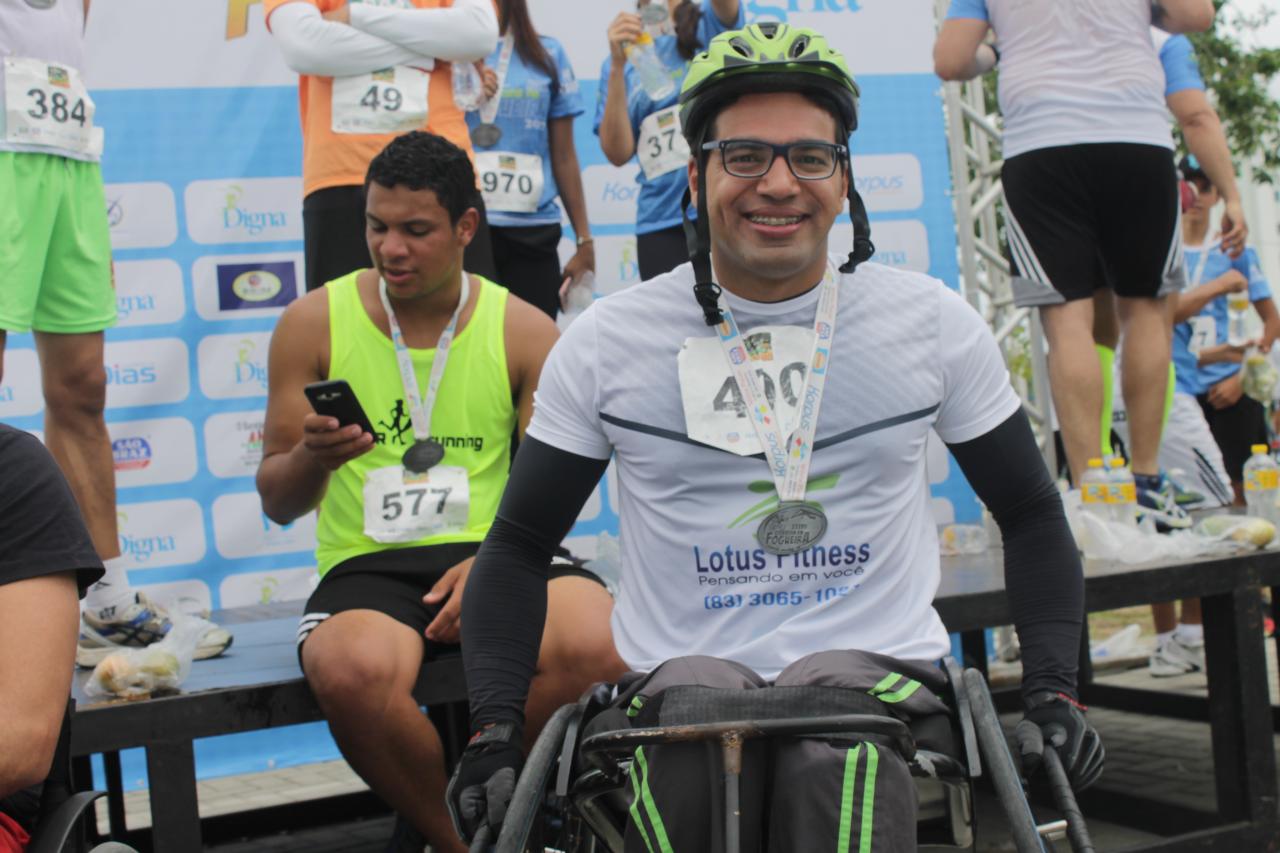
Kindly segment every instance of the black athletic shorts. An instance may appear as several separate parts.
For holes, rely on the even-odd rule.
[[[1252,453],[1251,447],[1255,444],[1269,444],[1265,410],[1261,403],[1247,396],[1241,396],[1237,403],[1225,409],[1216,409],[1208,402],[1208,394],[1196,396],[1209,428],[1222,454],[1225,472],[1233,483],[1243,482],[1243,466]]]
[[[645,281],[668,272],[689,260],[687,242],[682,226],[677,225],[661,230],[637,235],[637,256],[640,278]]]
[[[535,306],[554,319],[559,311],[559,291],[562,280],[558,249],[562,235],[562,227],[558,224],[515,227],[491,226],[491,236],[498,273],[495,281],[505,287],[513,294]]]
[[[1184,287],[1177,180],[1172,152],[1159,146],[1124,143],[1099,143],[1043,148],[1017,155],[1004,162],[1002,175],[1009,254],[1013,269],[1013,296],[1018,307],[1050,305],[1089,298],[1096,289],[1109,288],[1122,297],[1156,297],[1178,292]]]
[[[304,249],[307,292],[314,290],[353,271],[371,267],[371,260],[366,239],[365,194],[363,186],[340,186],[317,190],[303,198]],[[492,280],[497,279],[489,228],[482,197],[477,191],[474,203],[480,214],[479,230],[464,253],[464,269]]]
[[[425,640],[424,631],[445,604],[425,605],[421,599],[450,568],[477,553],[480,543],[450,543],[381,551],[352,558],[335,566],[326,573],[308,600],[297,634],[297,644],[300,663],[302,645],[312,630],[332,615],[349,610],[373,610],[387,615],[413,629],[425,642],[425,661],[433,660],[443,652],[457,649],[458,645]],[[603,585],[603,581],[564,549],[559,549],[550,566],[549,579],[574,576],[587,578]]]

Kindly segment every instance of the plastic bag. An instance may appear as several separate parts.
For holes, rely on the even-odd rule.
[[[1245,353],[1242,365],[1242,388],[1245,395],[1265,405],[1269,405],[1272,401],[1277,383],[1280,379],[1280,373],[1266,356],[1257,347],[1251,347]]]
[[[565,331],[573,321],[585,311],[594,301],[595,277],[591,271],[587,270],[575,280],[569,282],[562,287],[560,292],[561,310],[556,319],[557,325],[561,332]]]
[[[964,554],[979,554],[985,552],[988,547],[988,539],[986,531],[983,526],[962,524],[950,524],[943,527],[939,532],[939,542],[942,556],[952,556]]]
[[[453,62],[452,67],[452,87],[455,104],[459,110],[466,112],[478,110],[485,101],[484,88],[482,75],[473,62]]]
[[[1083,512],[1079,490],[1071,490],[1063,497],[1069,523],[1078,546],[1087,558],[1117,561],[1130,564],[1145,563],[1160,560],[1181,560],[1195,557],[1236,553],[1258,547],[1244,534],[1235,535],[1236,530],[1250,530],[1249,536],[1261,536],[1259,523],[1271,528],[1270,534],[1274,536],[1274,527],[1269,522],[1247,516],[1213,516],[1231,520],[1218,526],[1200,526],[1193,530],[1177,530],[1158,534],[1150,520],[1136,527]]]
[[[1204,518],[1194,527],[1198,534],[1220,540],[1229,540],[1259,548],[1263,548],[1272,543],[1275,537],[1276,527],[1271,521],[1254,516],[1218,514]]]
[[[610,593],[616,596],[621,575],[621,556],[619,540],[607,532],[602,532],[597,536],[596,556],[585,563],[585,567],[603,580]]]
[[[174,618],[170,629],[162,641],[140,648],[129,648],[114,652],[98,663],[85,685],[85,693],[92,697],[137,699],[146,698],[156,693],[175,692],[188,676],[199,639],[211,625],[205,619],[178,614]]]

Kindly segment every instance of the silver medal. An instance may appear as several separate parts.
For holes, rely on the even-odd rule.
[[[782,556],[791,555],[807,550],[819,542],[825,534],[828,526],[827,518],[820,508],[812,504],[800,501],[783,501],[775,511],[764,518],[757,529],[756,537],[761,547],[767,552]]]
[[[502,130],[498,125],[491,123],[482,123],[473,128],[470,135],[474,145],[481,148],[490,148],[497,144],[500,140],[502,136]]]
[[[403,453],[402,463],[406,470],[415,474],[423,474],[443,459],[445,452],[443,446],[433,438],[416,441]]]

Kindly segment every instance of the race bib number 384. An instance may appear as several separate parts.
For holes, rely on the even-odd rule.
[[[5,140],[10,143],[52,147],[78,152],[95,158],[101,155],[103,144],[103,131],[93,125],[95,107],[76,69],[35,59],[11,56],[4,59],[5,83]]]

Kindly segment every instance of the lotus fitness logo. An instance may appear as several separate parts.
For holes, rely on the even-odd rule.
[[[778,508],[780,501],[773,480],[752,481],[747,487],[748,491],[757,494],[767,494],[766,498],[749,508],[728,524],[728,529],[734,529],[757,522]],[[816,492],[826,491],[835,487],[840,477],[839,473],[812,478],[807,483],[805,492],[806,496]],[[804,502],[825,512],[821,502],[806,499]]]

